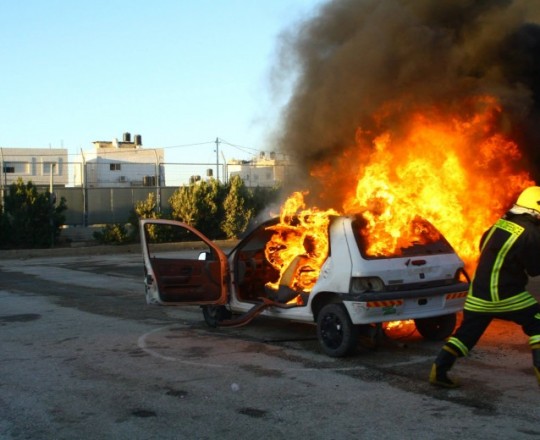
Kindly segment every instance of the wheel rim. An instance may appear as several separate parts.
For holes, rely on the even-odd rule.
[[[343,338],[343,325],[341,321],[337,315],[333,314],[329,314],[322,319],[321,328],[321,336],[326,346],[330,348],[334,349],[338,347],[342,344]]]

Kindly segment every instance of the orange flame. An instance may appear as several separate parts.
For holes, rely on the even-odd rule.
[[[327,233],[329,215],[361,213],[367,222],[366,235],[369,255],[382,256],[395,254],[400,247],[421,239],[424,232],[418,218],[423,218],[431,222],[448,240],[470,269],[474,267],[481,235],[511,204],[519,192],[526,187],[534,184],[527,172],[518,170],[521,156],[517,145],[503,133],[497,132],[496,127],[502,116],[501,107],[494,97],[482,96],[463,104],[466,111],[459,113],[445,113],[435,108],[425,109],[411,114],[397,128],[389,128],[398,111],[388,104],[376,117],[380,127],[387,127],[376,132],[358,129],[354,145],[331,165],[323,164],[311,171],[312,177],[317,178],[323,189],[319,195],[323,200],[340,200],[341,206],[333,206],[337,210],[323,211],[316,208],[306,209],[301,193],[294,193],[282,208],[281,223],[274,227],[276,234],[267,248],[267,257],[282,274],[295,255],[306,255],[309,259],[305,270],[294,283],[302,290],[307,292],[316,281],[322,263],[326,257],[328,240]],[[290,224],[294,214],[298,215],[298,224]]]
[[[493,128],[501,110],[496,100],[490,97],[480,97],[475,100],[475,111],[471,116],[445,115],[433,110],[428,114],[417,113],[412,115],[407,126],[398,137],[386,132],[375,137],[373,150],[367,164],[360,172],[354,196],[347,199],[343,207],[345,212],[363,212],[369,224],[368,231],[370,250],[377,255],[388,255],[394,252],[407,232],[413,218],[418,215],[434,224],[449,241],[469,266],[473,265],[478,253],[479,238],[486,228],[509,207],[518,192],[533,183],[526,172],[513,172],[512,168],[521,157],[516,144],[500,133],[494,132]]]
[[[338,215],[335,210],[321,211],[316,208],[307,209],[304,202],[304,193],[297,192],[292,194],[282,207],[280,217],[280,223],[267,229],[276,231],[266,246],[265,253],[267,261],[276,269],[280,271],[280,277],[277,282],[266,284],[275,290],[284,280],[284,275],[290,267],[294,272],[291,281],[286,281],[287,286],[298,292],[309,292],[317,280],[322,265],[328,254],[328,235],[327,231],[330,220],[330,215]]]

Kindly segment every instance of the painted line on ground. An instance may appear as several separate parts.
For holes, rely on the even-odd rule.
[[[240,367],[237,365],[231,365],[212,363],[191,361],[175,356],[165,355],[154,349],[149,346],[148,339],[153,335],[157,333],[164,332],[172,328],[178,328],[178,324],[156,328],[142,335],[138,339],[137,344],[140,349],[151,356],[168,361],[181,363],[187,365],[211,368],[228,369],[236,369]],[[306,371],[356,371],[369,369],[369,367],[360,365],[349,367],[279,367],[280,370],[297,372]],[[404,363],[403,364],[419,362],[417,361],[413,361]],[[259,343],[264,344],[264,342]]]

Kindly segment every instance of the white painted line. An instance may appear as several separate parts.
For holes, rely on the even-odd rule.
[[[152,330],[140,336],[137,342],[138,347],[146,353],[154,357],[168,361],[178,362],[186,365],[213,368],[238,369],[238,365],[230,365],[211,363],[189,361],[179,357],[164,355],[153,349],[148,346],[147,339],[151,336],[157,333],[166,331],[173,327],[178,328],[178,324],[173,324],[175,325],[160,327]],[[304,371],[355,371],[368,369],[368,367],[360,365],[350,367],[309,367],[305,368],[299,367],[280,367],[279,370],[299,372]],[[265,344],[262,341],[261,344]]]
[[[146,341],[147,337],[159,332],[169,329],[172,326],[163,327],[157,328],[146,333],[139,337],[137,344],[140,349],[152,356],[165,360],[170,361],[174,361],[189,365],[199,366],[203,366],[211,368],[237,368],[234,366],[230,366],[218,364],[203,363],[199,362],[187,361],[183,359],[175,357],[163,355],[160,353],[148,347]]]

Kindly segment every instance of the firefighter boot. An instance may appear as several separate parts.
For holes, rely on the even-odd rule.
[[[535,373],[539,385],[540,387],[540,344],[535,344],[532,348],[533,365]]]
[[[457,382],[452,380],[447,376],[447,372],[451,369],[458,356],[458,354],[451,348],[447,346],[443,346],[432,367],[429,379],[430,384],[446,388],[455,388],[459,386]]]

